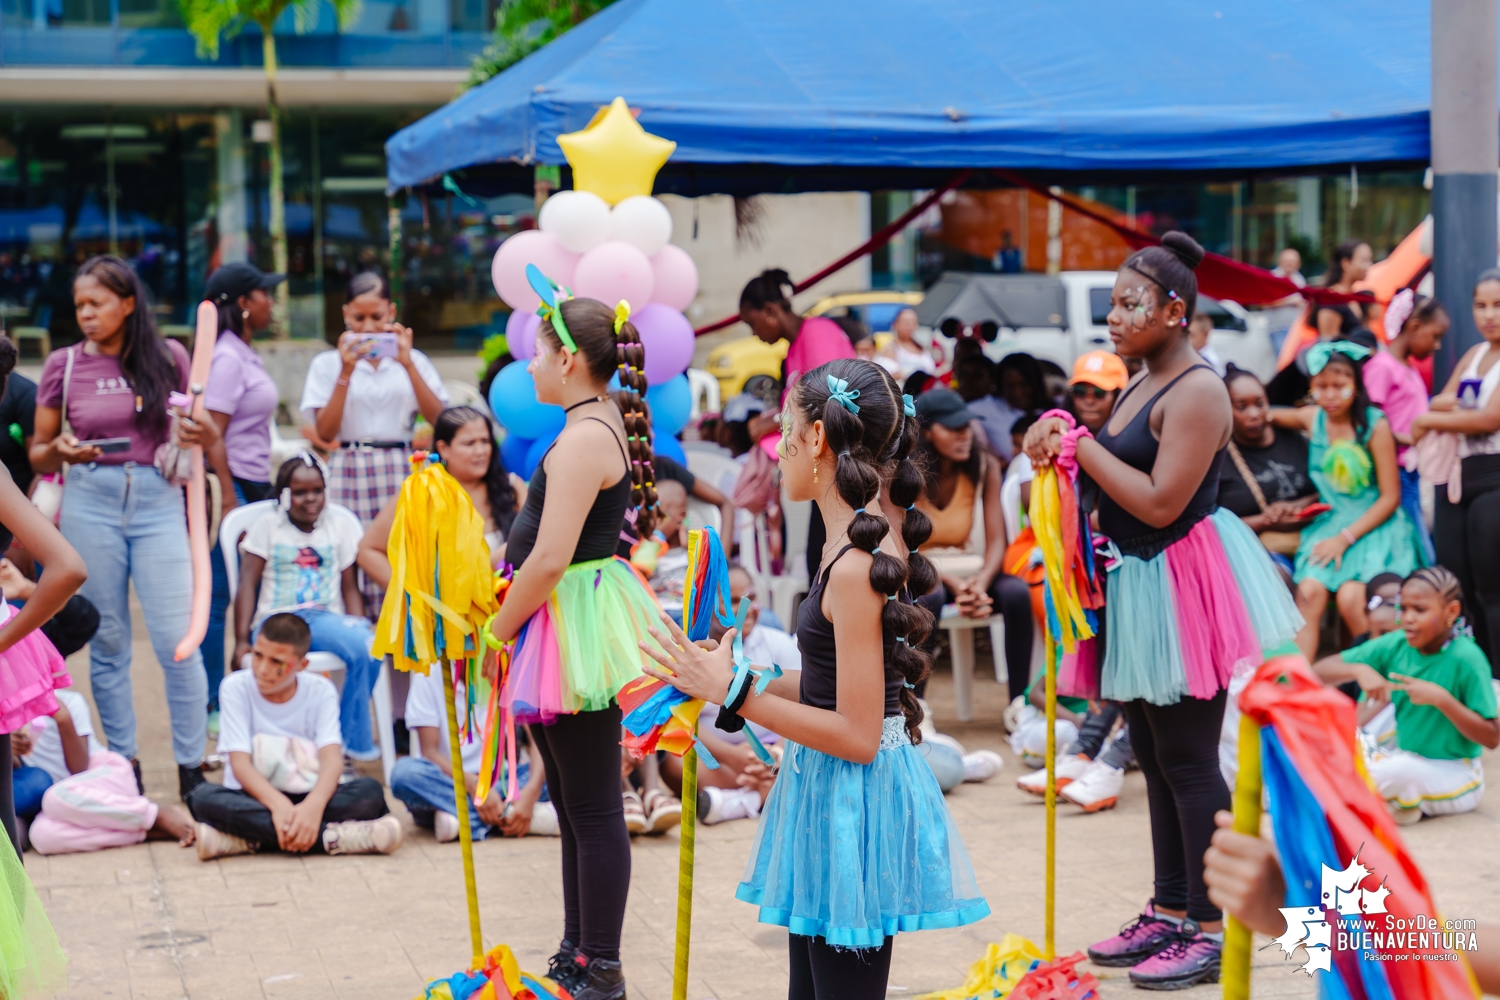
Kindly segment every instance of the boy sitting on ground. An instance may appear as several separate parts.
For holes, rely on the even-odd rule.
[[[229,758],[223,784],[202,783],[189,794],[187,804],[197,824],[198,857],[205,860],[267,848],[296,853],[323,850],[330,854],[391,853],[402,843],[401,822],[389,814],[380,782],[363,776],[340,783],[343,755],[336,690],[328,678],[304,672],[312,634],[307,623],[295,614],[276,613],[265,620],[257,634],[251,657],[251,668],[227,675],[220,687],[221,730],[217,748]]]
[[[1457,632],[1461,607],[1459,582],[1449,570],[1437,565],[1413,572],[1401,586],[1401,629],[1319,661],[1313,669],[1325,683],[1336,684],[1355,679],[1369,700],[1393,703],[1396,727],[1396,749],[1388,750],[1366,743],[1370,776],[1399,825],[1415,823],[1423,817],[1469,812],[1476,808],[1483,794],[1482,748],[1500,748],[1500,725],[1489,663],[1473,639]]]
[[[432,829],[438,842],[451,842],[460,836],[456,815],[447,712],[443,704],[441,665],[433,665],[427,675],[412,672],[405,710],[405,722],[420,750],[397,761],[390,778],[391,791],[407,805],[417,825]],[[461,744],[472,840],[485,840],[494,830],[505,836],[556,835],[560,832],[553,803],[539,801],[545,789],[545,775],[538,756],[534,766],[523,760],[517,765],[518,794],[510,804],[503,799],[504,776],[498,775],[486,799],[476,806],[474,797],[483,749],[480,739]],[[457,712],[466,712],[466,694],[461,683],[454,692]]]

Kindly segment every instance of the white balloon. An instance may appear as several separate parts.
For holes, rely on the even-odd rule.
[[[597,195],[586,191],[566,190],[554,193],[542,204],[538,219],[538,227],[543,231],[554,235],[564,247],[576,253],[583,253],[610,238],[611,220],[609,205]]]
[[[633,244],[649,257],[655,254],[670,241],[673,228],[671,214],[664,204],[652,196],[638,195],[623,200],[612,208],[611,217],[612,238]]]

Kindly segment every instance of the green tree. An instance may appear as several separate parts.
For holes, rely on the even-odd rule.
[[[503,0],[495,14],[495,26],[492,40],[472,63],[464,88],[468,89],[483,83],[611,4],[615,0]]]
[[[308,27],[316,0],[178,0],[185,27],[195,38],[199,54],[211,58],[217,57],[221,35],[232,37],[252,23],[259,27],[263,37],[263,63],[267,84],[267,116],[271,125],[269,178],[270,228],[273,258],[273,271],[287,273],[289,261],[286,236],[280,108],[276,90],[277,56],[274,29],[276,23],[289,8],[293,11],[295,28],[300,33]],[[288,283],[283,282],[276,289],[275,332],[282,339],[289,335],[288,313],[289,299]],[[346,29],[358,15],[361,0],[329,0],[341,29]]]

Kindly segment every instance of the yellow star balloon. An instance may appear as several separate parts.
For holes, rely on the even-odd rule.
[[[655,176],[675,149],[676,143],[645,132],[632,115],[623,97],[618,97],[606,108],[602,108],[585,128],[577,132],[559,135],[557,141],[572,168],[574,189],[595,194],[611,205],[635,195],[651,195]]]

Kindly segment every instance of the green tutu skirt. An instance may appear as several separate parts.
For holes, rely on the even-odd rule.
[[[9,842],[0,835],[0,999],[12,1000],[52,994],[66,987],[66,956],[24,868]]]

